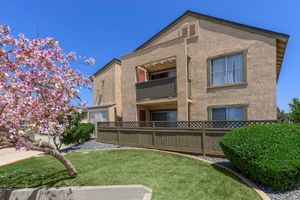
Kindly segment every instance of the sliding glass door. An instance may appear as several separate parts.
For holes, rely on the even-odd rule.
[[[167,110],[165,111],[151,111],[151,121],[177,121],[177,110]]]

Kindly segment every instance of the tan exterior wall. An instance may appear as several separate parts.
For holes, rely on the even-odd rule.
[[[250,33],[207,21],[199,20],[199,35],[195,42],[191,42],[188,46],[188,54],[191,58],[190,63],[190,78],[192,82],[192,102],[190,108],[190,112],[191,120],[208,120],[208,107],[213,106],[226,105],[243,104],[248,106],[247,113],[247,120],[273,120],[277,119],[276,102],[276,39],[270,38],[256,34]],[[246,76],[247,84],[243,86],[230,87],[215,89],[208,89],[208,58],[220,55],[235,52],[240,52],[245,50],[246,58]]]
[[[94,92],[93,97],[94,101],[94,106],[98,106],[107,104],[111,104],[115,103],[115,88],[114,84],[115,76],[115,70],[113,65],[105,69],[101,72],[95,75],[95,78],[93,83],[94,85]],[[102,101],[100,100],[101,98],[102,96]]]
[[[93,111],[107,110],[108,112],[109,121],[113,121],[120,120],[122,115],[122,106],[121,83],[121,66],[118,62],[113,62],[112,64],[102,71],[95,75],[93,96],[94,104],[93,106],[97,106],[97,108],[92,108],[88,110]],[[102,97],[102,101],[100,100]]]
[[[123,116],[123,121],[134,121],[138,120],[137,117],[136,94],[136,90],[135,86],[136,80],[136,67],[141,65],[170,57],[176,57],[177,81],[177,85],[179,85],[177,90],[178,98],[177,96],[178,112],[179,120],[187,120],[188,114],[187,89],[187,59],[186,38],[177,38],[177,39],[166,42],[160,45],[151,47],[125,56],[122,59],[122,94]]]
[[[189,16],[180,21],[176,26],[171,27],[163,36],[159,37],[148,45],[143,49],[123,57],[122,62],[122,90],[123,120],[128,121],[137,120],[137,112],[135,88],[136,78],[135,68],[140,65],[162,59],[172,56],[176,56],[177,78],[177,90],[178,120],[188,120],[189,115],[191,120],[209,120],[208,112],[208,108],[212,106],[243,104],[247,106],[247,120],[273,120],[277,118],[276,105],[276,39],[237,29],[204,20],[200,20]],[[211,57],[241,51],[246,52],[246,83],[239,86],[209,89],[208,80],[208,61]],[[182,38],[178,38],[178,32],[183,25],[188,22],[197,23],[197,28],[198,36],[188,39]],[[191,81],[192,91],[191,102],[188,104],[187,93],[187,81],[188,75],[189,70],[189,77]],[[187,71],[187,56],[191,57],[190,58]]]
[[[121,120],[122,118],[122,95],[121,80],[122,74],[121,65],[116,63],[115,64],[115,94],[116,112],[116,120]]]
[[[146,48],[159,44],[160,44],[167,41],[175,39],[179,37],[179,33],[180,29],[189,24],[197,24],[198,22],[199,21],[195,18],[190,16],[187,16],[180,21],[174,26],[167,30],[163,35],[159,37],[155,40],[149,44],[148,44]]]

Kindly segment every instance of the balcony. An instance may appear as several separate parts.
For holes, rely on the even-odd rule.
[[[159,99],[160,98],[176,97],[177,95],[177,90],[176,77],[169,77],[167,78],[163,78],[140,83],[136,83],[136,100]]]

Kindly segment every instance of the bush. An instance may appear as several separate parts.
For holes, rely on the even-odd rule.
[[[88,123],[82,123],[68,130],[66,134],[63,135],[62,142],[63,143],[67,145],[72,144],[79,144],[86,141],[89,141],[91,137],[91,135],[94,129],[94,124]]]
[[[268,125],[253,125],[232,130],[231,133],[227,134],[221,138],[220,145],[225,155],[230,161],[234,167],[242,173],[258,183],[268,186],[275,190],[283,190],[290,189],[299,185],[300,181],[300,126],[289,124],[270,124]]]

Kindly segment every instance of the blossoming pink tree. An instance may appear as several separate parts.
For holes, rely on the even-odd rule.
[[[77,70],[73,70],[70,66],[76,59],[75,53],[64,53],[57,42],[52,38],[30,40],[21,33],[17,39],[11,35],[9,27],[0,24],[0,129],[0,140],[5,137],[18,149],[24,147],[28,149],[40,151],[51,155],[63,164],[71,177],[76,177],[77,173],[75,167],[53,146],[49,143],[41,141],[35,141],[30,135],[30,131],[39,134],[49,134],[58,136],[63,133],[64,129],[68,124],[67,118],[75,112],[78,108],[74,102],[79,103],[80,101],[78,96],[80,87],[84,87],[88,88],[92,79],[82,74]],[[88,64],[94,64],[94,60],[91,58],[83,60]],[[24,122],[29,125],[24,127]]]

